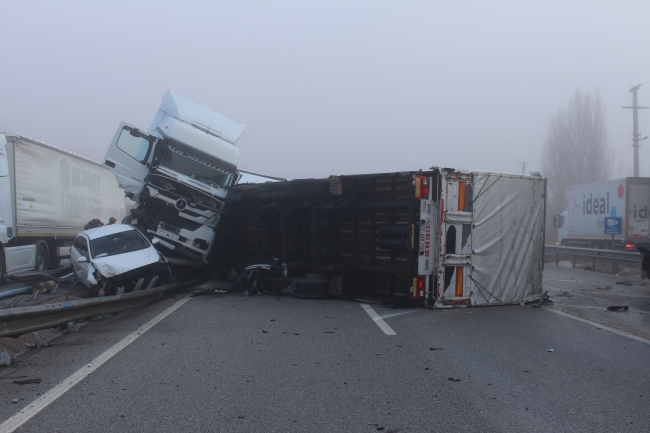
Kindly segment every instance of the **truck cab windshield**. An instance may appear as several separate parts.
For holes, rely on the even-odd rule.
[[[189,154],[166,143],[160,145],[159,155],[157,157],[159,165],[191,178],[214,188],[227,188],[230,184],[233,177],[233,174],[199,157]]]

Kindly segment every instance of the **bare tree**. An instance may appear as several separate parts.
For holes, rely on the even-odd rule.
[[[556,215],[563,211],[565,206],[565,191],[568,186],[600,181],[609,179],[612,171],[612,153],[607,143],[605,120],[605,111],[598,90],[593,95],[577,90],[568,105],[567,109],[559,109],[556,115],[552,117],[542,155],[542,170],[548,181],[547,216]]]

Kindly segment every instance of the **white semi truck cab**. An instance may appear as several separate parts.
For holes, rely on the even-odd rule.
[[[209,260],[221,207],[225,200],[228,189],[238,181],[237,165],[240,150],[235,146],[245,127],[209,109],[175,94],[170,89],[164,96],[160,107],[147,133],[122,121],[104,158],[104,164],[112,170],[120,187],[125,190],[128,197],[137,203],[137,207],[132,210],[129,222],[150,236],[159,239],[159,245],[183,257],[201,261],[205,264]]]

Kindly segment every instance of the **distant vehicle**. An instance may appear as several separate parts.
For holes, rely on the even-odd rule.
[[[124,122],[121,123],[105,156],[104,164],[112,170],[120,186],[138,206],[130,212],[132,217],[129,222],[148,236],[158,238],[161,246],[166,249],[166,255],[173,252],[184,257],[204,263],[208,262],[213,246],[216,226],[220,217],[220,211],[230,187],[236,184],[240,174],[236,171],[240,150],[235,146],[245,127],[211,110],[168,91],[163,98],[162,103],[149,128],[146,132]]]
[[[156,250],[151,242],[135,228],[124,224],[114,224],[86,230],[80,233],[71,249],[71,262],[78,279],[96,296],[119,294],[144,289],[171,282],[171,273],[168,262],[163,255]]]
[[[554,225],[558,230],[558,243],[563,246],[608,249],[612,248],[634,250],[640,247],[650,248],[650,219],[648,213],[650,205],[650,178],[624,178],[600,182],[571,186],[566,189],[565,210],[559,215],[554,216]]]
[[[126,211],[124,194],[108,169],[99,163],[46,143],[14,133],[0,133],[0,278],[6,273],[32,269],[43,270],[58,266],[62,258],[68,257],[70,248],[77,234],[89,220],[97,218],[105,222],[111,217],[122,218]]]

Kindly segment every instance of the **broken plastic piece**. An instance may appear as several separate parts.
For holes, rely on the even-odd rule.
[[[8,352],[7,350],[0,352],[0,365],[4,365],[8,366],[11,365],[11,357]]]
[[[32,335],[38,347],[39,347],[43,348],[48,346],[48,344],[45,339],[42,335],[40,331],[35,331],[31,333],[33,334]]]
[[[554,352],[554,349],[550,348],[551,349],[547,349],[546,352]]]
[[[449,376],[448,381],[457,382],[461,381],[461,380],[459,377],[458,379],[451,377],[450,378]]]
[[[611,311],[617,311],[622,310],[627,311],[629,310],[629,306],[610,306],[606,308],[608,309],[606,310]]]

